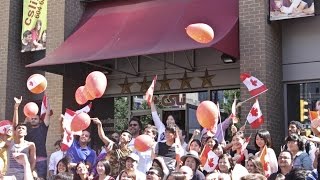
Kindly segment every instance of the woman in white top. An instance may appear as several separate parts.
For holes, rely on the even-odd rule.
[[[157,112],[154,102],[152,100],[151,105],[152,117],[155,125],[158,130],[158,137],[157,142],[161,142],[165,140],[165,135],[164,135],[166,127],[161,120]],[[166,120],[166,125],[168,126],[172,126],[176,125],[175,121],[175,117],[174,119],[173,115],[169,115]]]
[[[256,147],[258,151],[255,155],[259,157],[262,150],[263,150],[264,146],[267,146],[267,153],[266,157],[268,158],[271,171],[271,173],[276,173],[278,170],[278,166],[277,159],[276,155],[274,151],[271,147],[272,143],[271,142],[271,137],[269,131],[262,129],[258,131],[255,136],[255,147]]]

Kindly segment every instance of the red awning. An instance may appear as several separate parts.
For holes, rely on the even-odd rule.
[[[239,54],[238,0],[156,0],[150,1],[132,0],[129,5],[127,2],[105,2],[89,3],[81,21],[73,34],[62,44],[55,50],[44,58],[34,63],[27,65],[27,67],[31,67],[93,61],[141,55],[169,52],[210,47],[214,48],[233,57],[238,58]],[[210,44],[201,44],[194,41],[187,36],[185,29],[187,26],[194,23],[205,23],[211,26],[215,33],[215,38]]]

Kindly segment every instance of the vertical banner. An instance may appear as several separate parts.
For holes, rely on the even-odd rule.
[[[315,16],[315,4],[314,0],[270,0],[270,19],[271,21],[278,20],[296,18],[311,16]]]
[[[21,52],[35,51],[40,50],[46,49],[47,24],[47,0],[23,0],[23,17],[22,22],[21,45]]]

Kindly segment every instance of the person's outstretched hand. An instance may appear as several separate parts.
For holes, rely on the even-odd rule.
[[[20,99],[19,99],[15,97],[14,98],[15,103],[14,107],[17,108],[18,108],[22,101],[22,97],[21,95]]]
[[[91,118],[92,122],[96,124],[97,125],[101,125],[102,124],[100,120],[101,119],[95,118]]]

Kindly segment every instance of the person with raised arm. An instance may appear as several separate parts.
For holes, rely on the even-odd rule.
[[[96,161],[96,152],[88,146],[90,141],[91,141],[91,133],[87,130],[83,130],[78,140],[77,141],[75,137],[71,146],[68,150],[66,154],[66,156],[70,158],[72,163],[78,164],[78,163],[83,162],[87,165],[90,170],[95,163]]]
[[[10,175],[13,176],[13,175],[18,179],[23,179],[25,175],[24,172],[24,166],[18,163],[16,160],[17,157],[15,153],[21,153],[28,158],[30,163],[30,167],[34,177],[37,177],[35,170],[34,172],[36,160],[36,148],[34,143],[25,140],[25,136],[27,135],[27,128],[26,124],[19,124],[18,122],[19,118],[18,115],[19,105],[21,104],[22,98],[22,96],[20,99],[16,98],[14,98],[15,102],[14,108],[13,123],[14,131],[13,136],[13,140],[9,142],[8,143],[8,149],[9,159],[8,157],[9,164],[8,169],[6,175]]]
[[[154,102],[152,100],[150,107],[151,105],[152,117],[155,125],[158,130],[158,137],[157,142],[160,142],[165,140],[165,133],[166,127],[162,121],[161,121],[156,109]],[[166,120],[166,125],[169,126],[169,125],[172,126],[176,125],[174,117],[171,115],[169,115]]]
[[[97,118],[91,118],[92,122],[96,124],[98,130],[98,134],[100,138],[103,142],[104,143],[108,153],[107,154],[106,159],[109,161],[111,168],[110,176],[116,178],[121,170],[125,169],[125,164],[127,157],[132,151],[132,150],[128,145],[132,138],[131,132],[127,131],[123,131],[120,136],[119,143],[117,144],[108,138],[105,134],[103,130],[101,121]]]
[[[44,118],[40,120],[40,116],[36,115],[32,117],[26,117],[25,119],[25,123],[27,126],[27,134],[25,138],[26,140],[34,143],[37,148],[36,155],[36,163],[35,168],[37,172],[39,178],[41,178],[45,179],[47,175],[47,157],[46,142],[48,130],[50,122],[50,113],[51,109],[49,104],[46,110]]]

